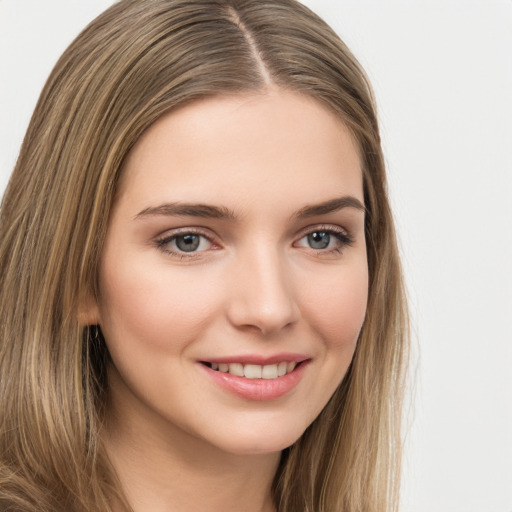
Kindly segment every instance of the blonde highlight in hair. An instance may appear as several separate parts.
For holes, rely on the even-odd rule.
[[[130,510],[100,442],[106,388],[105,369],[109,356],[97,326],[83,327],[78,322],[80,303],[98,295],[99,261],[124,159],[146,128],[172,109],[205,97],[262,91],[274,86],[307,95],[327,106],[350,128],[361,150],[366,211],[366,235],[370,282],[367,315],[349,371],[324,410],[294,445],[285,450],[272,488],[278,512],[392,512],[397,509],[400,474],[400,418],[408,340],[406,307],[395,232],[387,198],[385,171],[372,92],[363,70],[338,36],[312,12],[294,0],[121,0],[92,22],[66,50],[47,81],[31,121],[0,210],[0,509],[13,512],[111,511],[117,503]]]

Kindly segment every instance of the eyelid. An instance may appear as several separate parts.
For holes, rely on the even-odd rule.
[[[298,240],[299,239],[305,236],[314,232],[321,231],[325,232],[330,233],[340,234],[347,238],[352,244],[354,241],[354,239],[348,230],[338,225],[332,224],[314,224],[301,229],[296,236]]]

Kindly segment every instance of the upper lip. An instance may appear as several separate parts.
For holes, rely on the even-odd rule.
[[[310,359],[311,357],[305,354],[293,353],[282,353],[266,356],[255,354],[236,355],[223,357],[218,357],[203,359],[200,361],[206,363],[226,364],[235,363],[260,365],[262,366],[280,363],[281,362],[294,362],[298,363]]]

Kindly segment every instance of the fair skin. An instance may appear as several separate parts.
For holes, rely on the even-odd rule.
[[[271,485],[282,450],[295,442],[321,411],[344,376],[352,358],[366,310],[368,280],[364,226],[362,171],[357,145],[347,128],[321,104],[298,94],[275,89],[266,92],[201,100],[168,114],[149,128],[127,157],[102,256],[99,301],[89,306],[83,317],[101,327],[114,363],[109,367],[109,405],[104,438],[108,451],[134,512],[221,511],[272,512]]]

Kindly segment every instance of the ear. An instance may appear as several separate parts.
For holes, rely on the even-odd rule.
[[[79,302],[78,313],[78,321],[80,326],[99,325],[100,323],[100,314],[98,305],[96,299],[90,293],[81,297]]]

